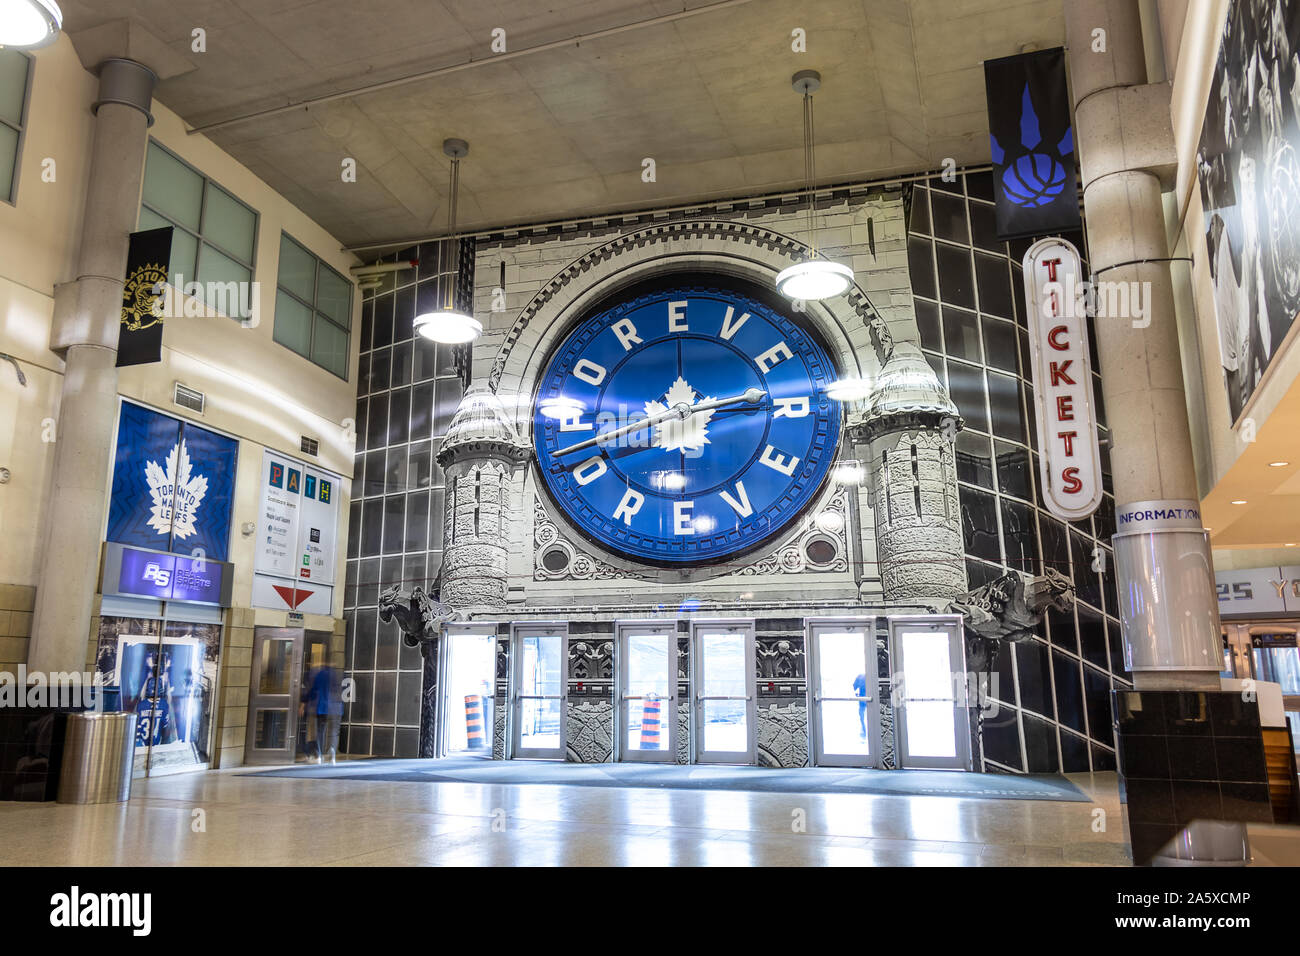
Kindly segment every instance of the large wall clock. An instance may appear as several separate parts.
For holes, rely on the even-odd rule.
[[[647,563],[671,566],[714,564],[753,549],[782,531],[812,502],[827,478],[841,434],[841,410],[825,391],[837,373],[817,335],[757,290],[722,278],[714,283],[698,279],[636,287],[614,303],[603,303],[580,320],[547,361],[536,396],[534,426],[538,466],[544,486],[575,527],[608,551]]]

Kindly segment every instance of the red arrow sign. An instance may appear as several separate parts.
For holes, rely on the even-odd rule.
[[[310,596],[313,592],[308,590],[304,590],[278,585],[272,585],[274,589],[291,609],[295,609]]]

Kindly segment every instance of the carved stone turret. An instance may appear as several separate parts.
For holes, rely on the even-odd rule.
[[[505,607],[509,537],[516,518],[510,493],[511,475],[528,458],[529,450],[516,431],[500,399],[484,385],[474,385],[465,393],[436,458],[446,474],[444,549],[439,597],[454,608],[501,608]]]
[[[962,424],[958,410],[917,346],[909,343],[895,344],[877,379],[862,416],[851,424],[854,439],[866,445],[878,556],[884,596],[890,600],[959,596],[967,590],[967,583],[953,441]]]

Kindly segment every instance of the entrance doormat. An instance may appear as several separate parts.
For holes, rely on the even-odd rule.
[[[341,780],[496,785],[528,785],[742,791],[781,793],[833,793],[1087,802],[1088,798],[1073,784],[1061,776],[970,773],[938,770],[873,770],[830,768],[777,769],[745,766],[610,764],[585,764],[523,760],[495,761],[479,758],[454,757],[439,759],[360,759],[327,766],[313,764],[244,773],[239,775]]]

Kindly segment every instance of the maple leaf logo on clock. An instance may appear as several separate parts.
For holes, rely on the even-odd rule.
[[[684,420],[667,420],[654,426],[654,444],[665,451],[684,450],[699,450],[708,443],[707,426],[715,411],[709,409],[692,414]],[[700,399],[695,391],[680,375],[665,395],[666,403],[654,400],[645,402],[644,409],[647,416],[653,417],[658,416],[674,407],[682,405],[689,407],[700,401],[712,401],[714,397]]]

